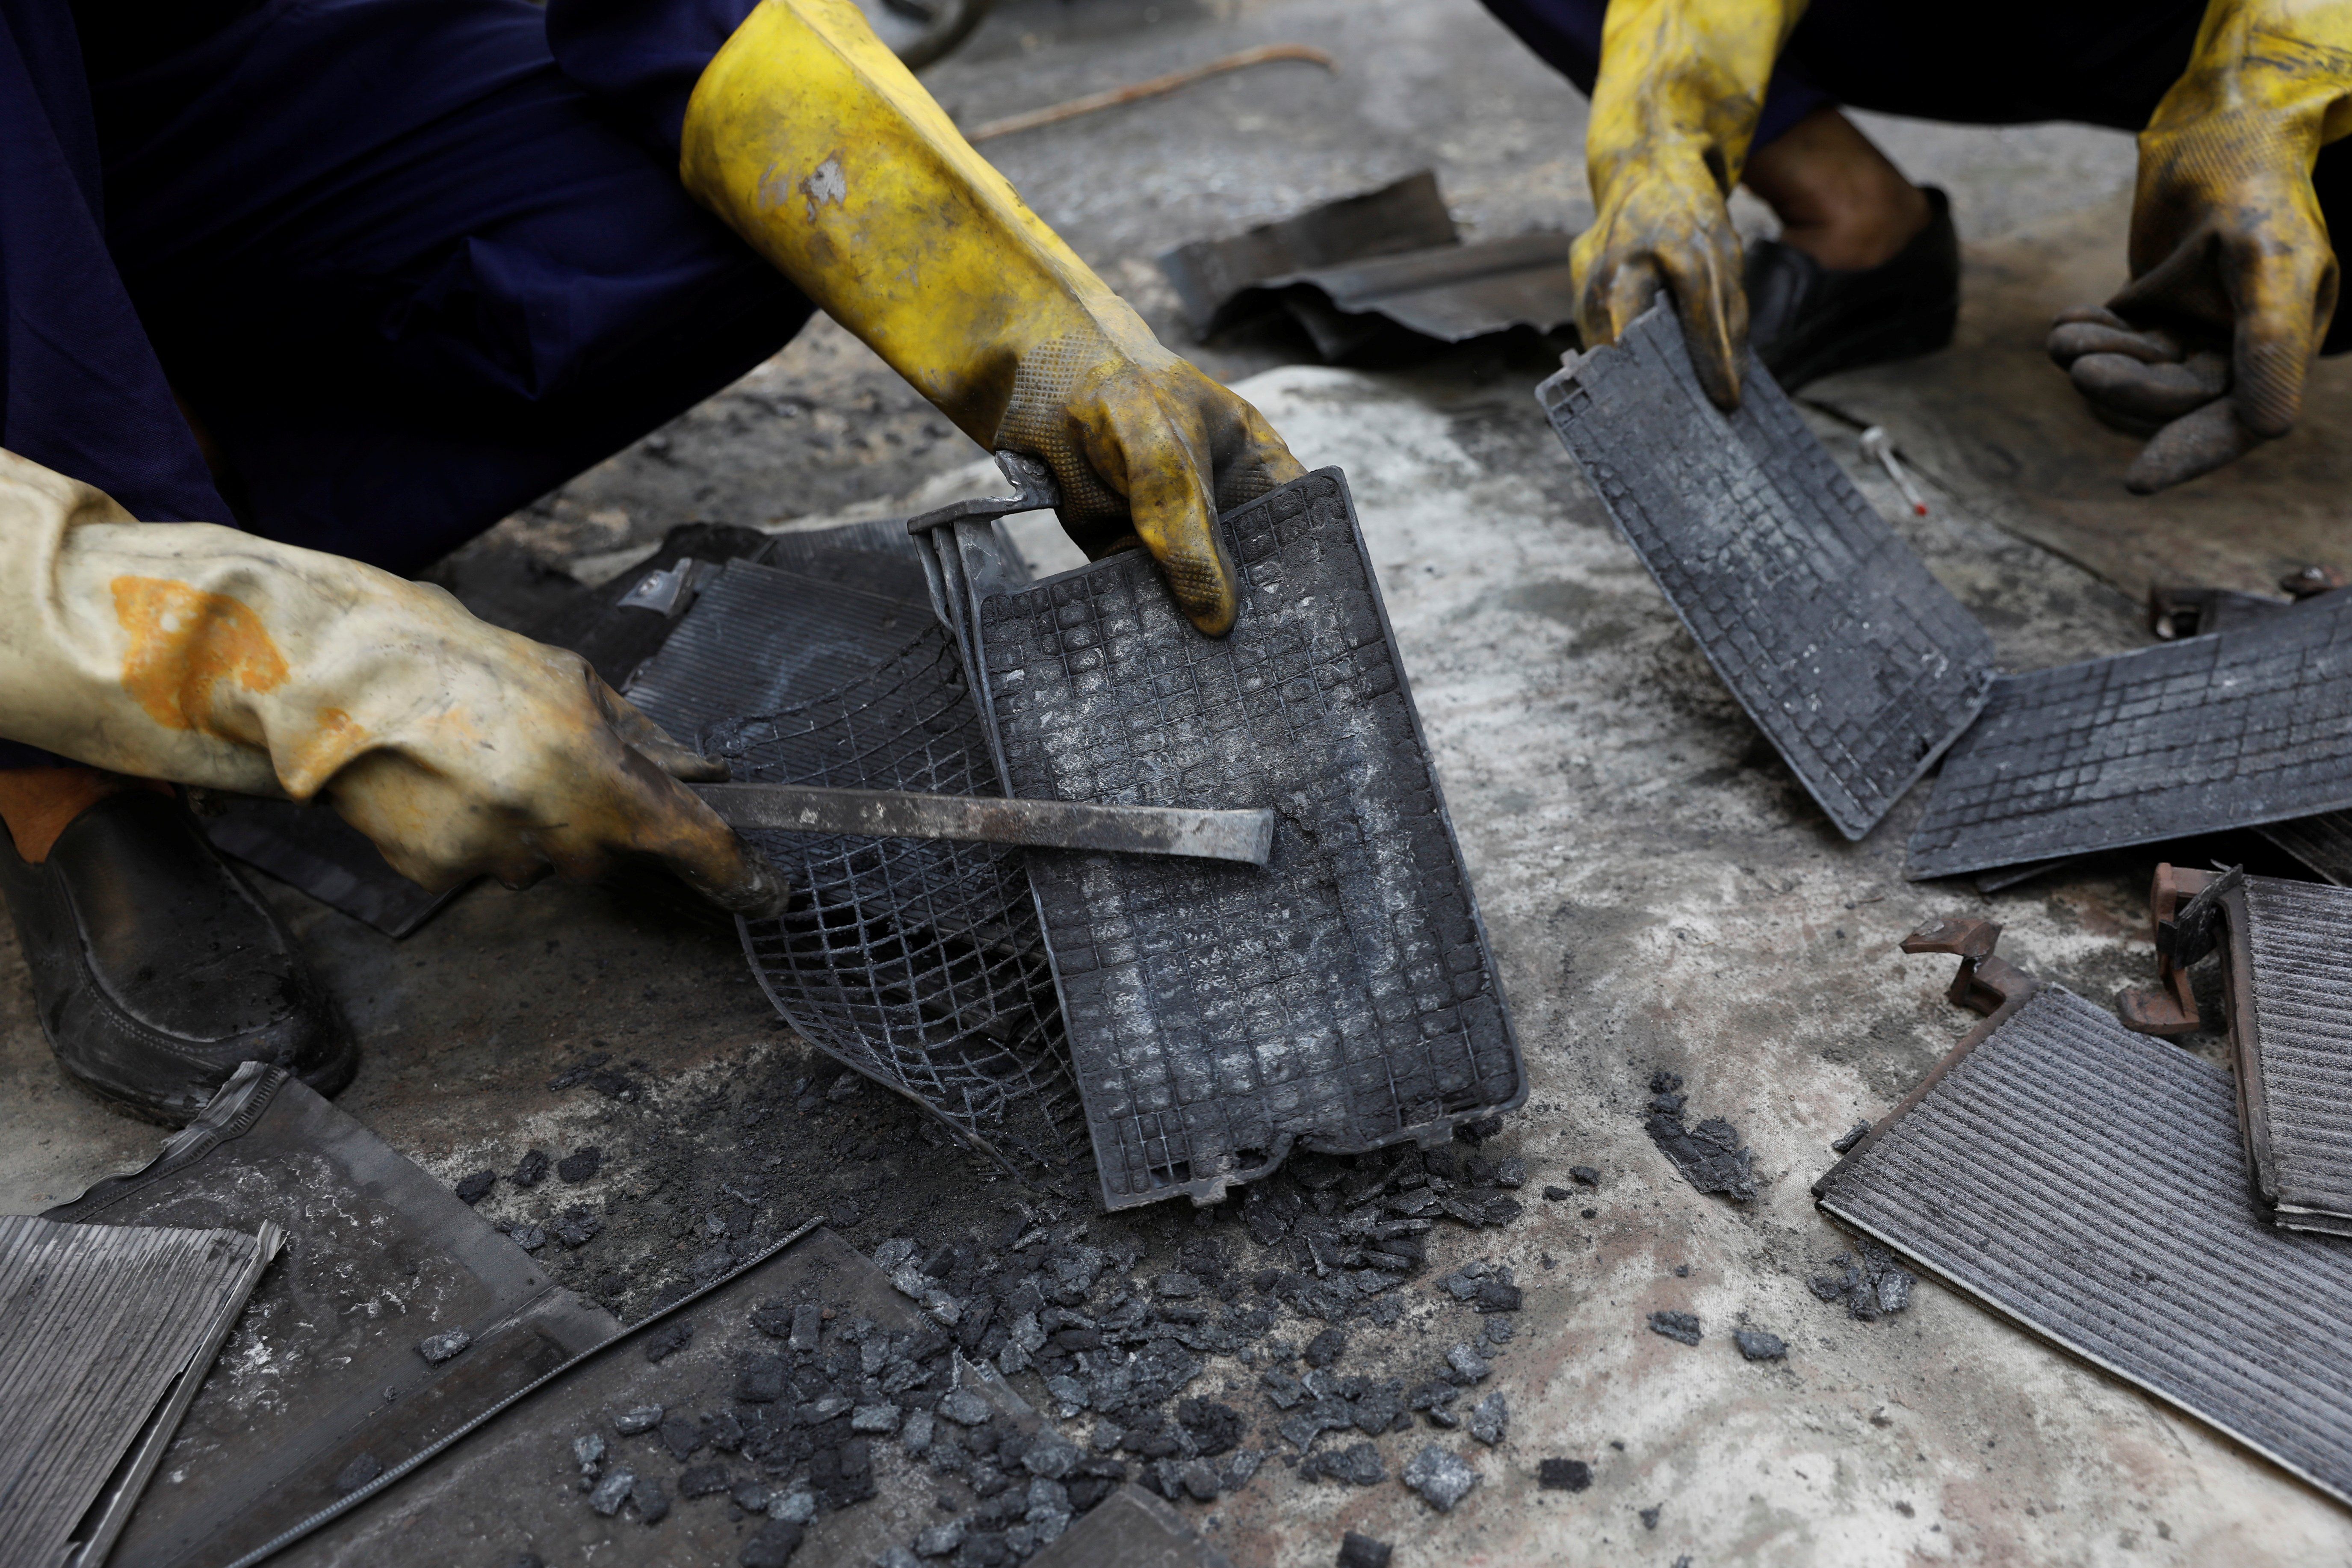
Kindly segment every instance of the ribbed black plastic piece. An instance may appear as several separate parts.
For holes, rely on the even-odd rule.
[[[1749,356],[1740,408],[1727,416],[1701,390],[1673,313],[1661,305],[1641,317],[1614,344],[1583,354],[1537,389],[1554,426],[1624,535],[1726,684],[1837,827],[1851,840],[1864,836],[1983,710],[1994,673],[1990,637],[1934,578],[1839,468],[1758,360]]]
[[[1947,758],[1927,812],[1909,841],[1907,876],[1921,879],[2304,817],[2352,806],[2352,605],[2332,595],[2243,627],[2143,648],[2126,655],[1999,679],[1981,718]]]
[[[2225,899],[2231,1036],[2240,1079],[2242,1125],[2259,1194],[2280,1226],[2352,1236],[2352,890],[2302,881],[2248,877],[2241,892]]]
[[[2352,1502],[2352,1342],[2341,1331],[2352,1310],[2352,1252],[2336,1242],[2273,1228],[2251,1204],[2229,1073],[2175,1046],[2125,1030],[2113,1016],[2061,988],[2044,988],[1979,1042],[1959,1047],[1916,1097],[1836,1165],[1813,1189],[1822,1209],[2049,1341],[2218,1428],[2340,1500]]]
[[[1326,468],[1234,510],[1221,523],[1241,581],[1241,609],[1229,637],[1205,637],[1179,614],[1151,559],[1132,552],[1030,585],[976,594],[977,658],[1010,795],[1118,804],[1275,809],[1279,816],[1268,868],[1076,852],[1032,852],[1029,861],[1108,1207],[1118,1208],[1184,1194],[1204,1203],[1275,1168],[1294,1143],[1334,1153],[1448,1134],[1452,1125],[1517,1104],[1526,1092],[1521,1062],[1497,976],[1342,475]]]

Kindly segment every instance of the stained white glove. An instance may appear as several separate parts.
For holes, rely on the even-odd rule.
[[[485,874],[519,888],[551,873],[593,879],[629,860],[661,865],[725,910],[772,913],[785,892],[776,873],[677,780],[723,777],[723,769],[685,752],[604,684],[583,658],[480,622],[446,592],[349,561],[207,524],[138,522],[102,492],[0,451],[0,735],[119,773],[300,801],[322,798],[369,837],[401,873],[435,890]]]

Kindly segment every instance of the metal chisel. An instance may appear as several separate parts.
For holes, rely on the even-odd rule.
[[[1035,799],[976,797],[751,783],[691,785],[730,827],[804,833],[978,842],[1215,859],[1265,866],[1271,855],[1275,814],[1271,809],[1224,810],[1113,805]]]

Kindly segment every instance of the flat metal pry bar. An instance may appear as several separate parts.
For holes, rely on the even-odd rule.
[[[998,798],[747,783],[694,785],[695,792],[732,827],[816,834],[974,842],[1212,859],[1265,866],[1270,858],[1275,819],[1272,809],[1223,810],[1115,805],[1026,798]]]

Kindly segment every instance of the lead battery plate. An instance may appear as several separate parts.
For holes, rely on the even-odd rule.
[[[1203,1204],[1276,1168],[1293,1143],[1336,1153],[1448,1135],[1453,1125],[1516,1105],[1526,1093],[1520,1058],[1495,966],[1342,475],[1326,468],[1235,510],[1221,524],[1241,581],[1240,613],[1229,637],[1204,637],[1178,613],[1150,558],[1135,551],[1027,586],[993,583],[969,523],[941,528],[943,601],[968,629],[1008,794],[1102,803],[1276,810],[1274,854],[1267,868],[1065,851],[1031,851],[1029,862],[1108,1207],[1115,1209],[1183,1194]]]
[[[1727,686],[1842,833],[1852,840],[1866,835],[1983,709],[1994,673],[1991,639],[1861,495],[1751,353],[1740,408],[1727,416],[1701,390],[1673,315],[1662,305],[1641,316],[1615,344],[1580,355],[1537,390],[1554,427],[1628,541]]]

